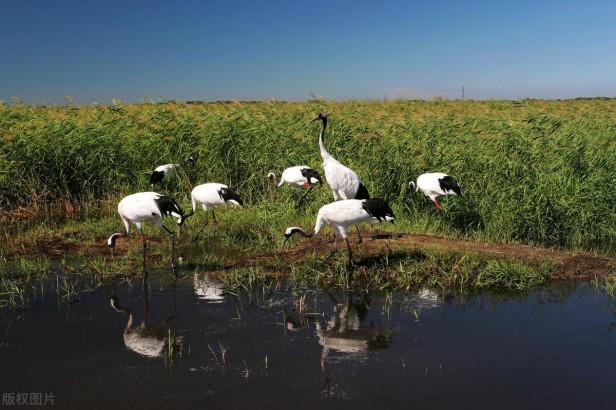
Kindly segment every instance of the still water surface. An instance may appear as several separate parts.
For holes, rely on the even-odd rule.
[[[616,408],[616,303],[586,283],[556,283],[529,294],[509,296],[483,293],[470,296],[450,295],[427,289],[383,295],[292,288],[291,284],[273,282],[239,295],[224,294],[222,283],[204,274],[192,274],[175,281],[166,274],[151,275],[144,289],[142,281],[111,283],[103,287],[71,293],[55,279],[39,287],[27,310],[0,312],[0,391],[5,392],[53,392],[55,408],[195,408],[202,407],[292,409],[325,408],[571,408]]]

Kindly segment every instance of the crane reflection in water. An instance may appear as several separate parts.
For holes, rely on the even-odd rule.
[[[224,284],[223,282],[204,273],[195,273],[193,279],[194,292],[200,300],[204,300],[210,303],[223,303],[225,299],[224,292]]]
[[[143,319],[139,324],[135,323],[135,316],[132,309],[128,308],[120,302],[119,298],[114,290],[110,298],[111,307],[118,312],[123,313],[129,317],[123,332],[123,340],[126,348],[142,356],[150,358],[162,357],[167,365],[172,365],[177,357],[181,357],[186,344],[186,337],[176,335],[174,331],[170,329],[170,322],[177,317],[176,300],[176,285],[177,279],[174,279],[171,286],[172,304],[171,311],[168,317],[158,324],[149,324],[149,297],[147,277],[144,277],[142,288],[143,312]]]
[[[320,365],[324,375],[324,380],[321,391],[322,397],[343,398],[347,395],[343,387],[333,381],[337,363],[345,361],[358,363],[367,362],[371,351],[379,350],[388,348],[392,340],[392,333],[387,319],[379,320],[384,317],[371,304],[370,296],[365,292],[359,295],[348,292],[331,290],[326,292],[331,302],[332,310],[330,315],[320,320],[315,314],[305,313],[304,297],[300,298],[297,311],[300,315],[293,315],[285,310],[285,330],[298,331],[313,328],[318,342],[321,348]],[[418,316],[421,311],[437,308],[442,304],[442,297],[438,292],[431,289],[423,288],[408,295],[400,301],[402,310],[416,312]]]

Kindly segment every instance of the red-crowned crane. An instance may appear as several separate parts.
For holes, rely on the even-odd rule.
[[[324,137],[327,126],[328,120],[326,113],[321,112],[313,121],[321,120],[322,126],[319,138],[319,143],[320,153],[323,160],[323,167],[326,179],[332,190],[334,200],[357,199],[369,199],[370,195],[356,173],[332,157],[325,147]]]
[[[171,163],[157,166],[150,176],[149,182],[152,187],[156,184],[161,184],[169,179],[174,177],[177,173],[177,168],[181,166],[178,164]],[[191,154],[185,159],[184,164],[191,167],[195,165],[197,161],[197,154]]]
[[[150,177],[149,182],[152,187],[157,184],[162,184],[162,182],[169,179],[176,175],[178,164],[174,164],[170,163],[171,164],[166,164],[156,167]]]
[[[164,225],[162,221],[164,216],[168,216],[176,218],[177,224],[181,226],[185,220],[184,213],[177,203],[173,198],[154,192],[139,192],[125,197],[118,203],[118,212],[125,228],[124,236],[129,236],[131,223],[133,224],[140,230],[140,238],[143,245],[143,268],[145,273],[145,266],[147,246],[145,237],[143,233],[143,223],[148,222],[158,226],[163,229],[170,235],[172,248],[171,265],[175,272],[174,250],[175,242],[175,233]],[[117,239],[123,235],[120,233],[114,233],[108,238],[107,243],[113,256]]]
[[[363,184],[355,172],[338,161],[327,151],[324,141],[324,137],[328,122],[328,118],[326,112],[322,112],[311,121],[321,121],[322,126],[319,138],[319,143],[320,153],[323,160],[323,167],[326,179],[332,191],[335,201],[350,199],[369,199],[370,197],[368,190]],[[358,227],[357,230],[360,244],[362,241],[361,235]]]
[[[192,216],[196,211],[198,206],[201,205],[206,214],[205,225],[193,239],[193,241],[198,238],[208,224],[208,218],[207,213],[211,208],[213,221],[217,225],[217,221],[214,212],[214,208],[218,206],[229,204],[240,207],[243,207],[243,202],[236,192],[225,184],[217,183],[207,183],[196,186],[191,193],[192,211],[185,216],[188,217]]]
[[[307,188],[309,189],[299,198],[298,208],[301,208],[304,200],[314,187],[316,185],[322,185],[322,178],[318,171],[304,165],[288,167],[284,170],[279,181],[274,173],[270,172],[267,177],[274,183],[277,183],[277,187],[281,187],[285,184],[288,184],[298,189]]]
[[[434,203],[435,208],[441,210],[442,207],[438,200],[438,197],[450,195],[462,196],[462,189],[456,180],[452,177],[444,173],[425,173],[418,176],[416,183],[412,181],[409,184],[409,189],[413,192],[421,191],[426,196]]]
[[[387,202],[380,198],[364,199],[363,200],[353,199],[342,200],[330,203],[321,207],[318,213],[313,233],[308,233],[299,227],[291,227],[287,228],[284,234],[285,239],[284,244],[295,234],[299,234],[305,237],[312,237],[318,234],[325,225],[329,225],[342,236],[346,242],[348,250],[349,264],[352,264],[352,252],[348,238],[348,226],[365,222],[375,223],[386,222],[394,222],[395,216]],[[334,251],[336,248],[336,240],[334,243]]]

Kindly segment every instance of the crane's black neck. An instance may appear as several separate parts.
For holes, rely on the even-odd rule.
[[[324,137],[327,125],[327,117],[322,117],[324,118],[320,118],[322,122],[322,128],[320,134],[319,141],[319,145],[322,157],[324,158],[329,156],[329,154],[325,146],[324,139]]]
[[[322,125],[321,136],[320,134],[321,139],[324,139],[325,132],[327,127],[327,117],[325,117],[321,119],[322,123]]]

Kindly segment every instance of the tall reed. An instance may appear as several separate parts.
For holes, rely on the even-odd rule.
[[[420,231],[433,209],[420,195],[410,195],[406,184],[422,172],[444,171],[458,178],[466,195],[445,202],[445,212],[433,218],[440,232],[499,241],[512,241],[614,252],[616,241],[616,188],[616,99],[556,101],[352,101],[342,102],[312,101],[300,103],[270,102],[264,103],[156,104],[74,107],[32,107],[20,105],[0,105],[0,204],[4,209],[61,199],[77,200],[106,198],[149,188],[147,178],[155,165],[172,162],[184,165],[179,179],[168,188],[186,202],[192,185],[209,181],[225,182],[237,188],[248,204],[262,205],[271,200],[293,202],[294,197],[274,194],[265,175],[301,163],[319,167],[321,162],[317,146],[318,124],[309,122],[318,111],[326,110],[331,118],[326,143],[334,156],[358,172],[372,194],[392,201],[399,216]],[[318,192],[316,204],[324,204],[332,199],[327,189]],[[184,160],[195,153],[198,159],[194,167]]]

